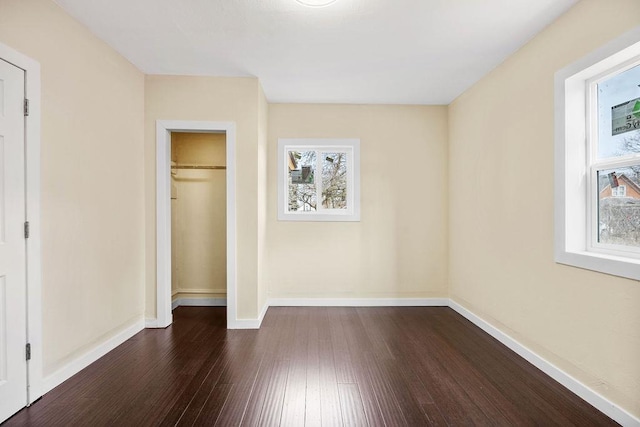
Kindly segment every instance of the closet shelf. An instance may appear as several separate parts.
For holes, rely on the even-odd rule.
[[[188,165],[184,164],[182,165],[173,165],[172,164],[171,169],[207,169],[222,170],[226,170],[226,166],[204,165]]]

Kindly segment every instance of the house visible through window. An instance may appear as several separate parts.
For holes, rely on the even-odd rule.
[[[306,221],[359,221],[359,140],[325,139],[279,139],[279,204],[278,219],[283,220]]]

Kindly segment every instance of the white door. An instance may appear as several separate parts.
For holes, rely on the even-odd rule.
[[[24,71],[0,59],[0,423],[27,405],[27,364],[25,356],[26,336],[26,243],[24,230],[25,214],[25,171],[24,104]]]

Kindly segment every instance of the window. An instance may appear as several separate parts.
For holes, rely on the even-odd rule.
[[[278,139],[278,219],[294,221],[360,221],[359,168],[359,139]]]
[[[640,192],[630,191],[627,198],[627,186],[640,189],[640,56],[629,63],[619,65],[592,79],[587,82],[587,123],[591,123],[587,130],[587,158],[589,178],[587,184],[588,203],[589,207],[590,248],[595,251],[617,252],[626,256],[640,256]]]
[[[620,185],[617,187],[613,187],[611,192],[611,196],[614,197],[626,197],[626,186],[624,185]],[[599,201],[601,204],[604,203],[605,199],[604,197],[601,197]],[[599,215],[601,223],[603,221],[602,216],[602,214]],[[602,206],[600,206],[599,209],[602,210]]]
[[[640,26],[557,73],[555,80],[556,113],[555,190],[555,256],[556,262],[640,280]]]

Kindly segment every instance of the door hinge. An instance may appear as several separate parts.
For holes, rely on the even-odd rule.
[[[28,221],[27,220],[24,224],[24,233],[25,239],[28,239],[30,235],[30,226]]]
[[[29,116],[29,99],[24,98],[24,116]]]
[[[31,345],[32,344],[28,343],[26,345],[26,359],[27,361],[31,360]]]

